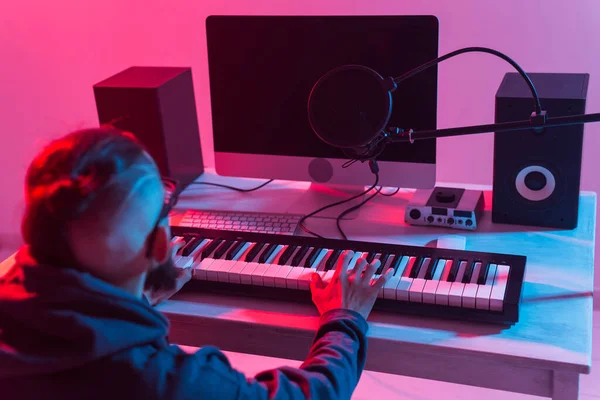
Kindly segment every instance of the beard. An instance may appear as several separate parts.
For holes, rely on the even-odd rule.
[[[163,291],[169,291],[175,289],[177,282],[177,278],[181,271],[175,266],[173,258],[169,257],[167,261],[154,269],[148,272],[145,282],[145,290],[149,290],[154,292]]]

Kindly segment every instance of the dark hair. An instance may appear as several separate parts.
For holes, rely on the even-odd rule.
[[[103,127],[77,131],[53,141],[37,155],[29,167],[26,175],[25,188],[26,208],[21,227],[23,239],[29,246],[32,256],[39,262],[52,265],[77,268],[77,264],[70,247],[67,234],[69,222],[82,216],[89,208],[93,201],[111,179],[142,159],[145,150],[143,146],[133,135],[111,127]]]

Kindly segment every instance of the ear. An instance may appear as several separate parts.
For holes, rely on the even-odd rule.
[[[170,244],[171,236],[170,232],[170,228],[168,224],[160,224],[157,228],[155,235],[154,243],[152,251],[152,256],[154,260],[161,264],[167,261],[170,255],[171,248]]]

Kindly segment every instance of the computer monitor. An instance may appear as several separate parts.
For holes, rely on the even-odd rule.
[[[438,56],[438,19],[433,16],[224,16],[208,16],[206,23],[210,88],[216,171],[220,175],[316,182],[331,185],[373,185],[374,177],[367,164],[358,162],[347,168],[341,168],[349,159],[342,151],[321,141],[311,129],[308,119],[307,107],[310,91],[319,78],[332,68],[348,64],[358,64],[370,67],[384,76],[398,76]],[[436,171],[436,141],[434,139],[389,145],[379,158],[380,185],[407,188],[429,188],[434,186]],[[390,120],[390,126],[423,130],[436,128],[437,98],[437,66],[402,83],[393,95],[393,113]]]

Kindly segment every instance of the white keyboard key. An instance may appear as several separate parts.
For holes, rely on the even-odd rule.
[[[508,282],[509,275],[510,271],[510,267],[507,265],[497,265],[497,270],[493,285],[491,294],[490,299],[490,310],[497,311],[502,311],[504,304],[504,299]]]
[[[234,265],[239,262],[236,260],[224,260],[220,267],[216,272],[217,272],[217,281],[222,282],[229,282],[229,272]]]
[[[462,307],[462,297],[465,286],[465,284],[460,282],[453,282],[451,286],[450,291],[448,297],[448,302],[450,306],[461,307]]]
[[[256,262],[250,262],[245,265],[245,266],[242,271],[240,271],[239,275],[241,284],[251,285],[252,283],[252,275],[254,271],[258,266],[259,264]]]
[[[227,275],[230,283],[240,284],[241,282],[241,273],[247,265],[248,263],[242,259],[237,262],[229,271]]]
[[[443,271],[445,270],[446,260],[439,260],[436,264],[434,273],[431,280],[427,280],[425,286],[423,290],[423,303],[435,304],[435,297],[438,286]]]
[[[417,278],[415,278],[412,283],[408,291],[409,291],[409,300],[412,302],[422,302],[422,292],[424,288],[426,281],[425,279]]]
[[[240,265],[238,269],[234,268],[240,264],[246,264],[245,259],[249,251],[254,247],[255,243],[250,242],[244,244],[237,254],[230,260],[224,262],[217,272],[218,276],[218,281],[223,282],[241,283],[240,282],[238,277],[232,281],[231,276],[233,274],[238,274],[242,266]]]
[[[286,277],[286,288],[291,289],[299,289],[298,283],[300,275],[306,270],[305,268],[301,267],[292,267],[291,271],[290,272]]]
[[[479,285],[478,285],[474,283],[468,283],[467,285],[466,283],[462,294],[462,307],[467,308],[475,308],[475,301],[477,290]]]
[[[207,280],[207,276],[206,271],[209,266],[216,260],[212,258],[208,257],[204,259],[194,267],[194,278],[200,280]]]
[[[396,299],[403,301],[409,301],[409,291],[414,279],[409,277],[412,270],[416,261],[416,257],[412,257],[408,257],[408,262],[402,274],[402,276],[396,288]]]
[[[251,279],[252,285],[259,286],[263,286],[264,284],[263,278],[264,274],[269,267],[270,266],[269,264],[265,264],[259,263],[252,273],[252,277]]]
[[[396,300],[396,290],[402,276],[404,269],[408,263],[409,257],[403,256],[394,274],[386,283],[383,289],[384,298],[389,299]],[[391,255],[386,263],[389,268],[391,262],[395,261],[395,257],[401,257],[400,255],[396,255],[393,260]]]
[[[449,274],[453,266],[453,260],[446,260],[446,262],[439,281],[435,294],[435,304],[444,305],[449,305],[449,293],[451,288],[452,282],[448,282]]]
[[[449,296],[450,292],[453,282],[444,281],[440,281],[437,288],[435,295],[435,304],[444,305],[449,305]]]
[[[312,278],[312,274],[316,271],[312,268],[303,268],[303,270],[300,274],[297,279],[297,285],[298,289],[303,290],[309,290],[310,288],[310,282]]]
[[[218,271],[222,265],[226,260],[224,259],[219,259],[214,261],[211,265],[206,268],[206,272],[207,280],[212,281],[218,281]]]
[[[286,279],[289,273],[292,271],[293,267],[292,267],[288,265],[282,265],[280,269],[277,272],[274,279],[274,283],[275,287],[287,288],[286,287]]]
[[[485,284],[479,286],[476,296],[476,308],[479,309],[489,310],[491,292],[497,268],[497,264],[490,264],[488,272],[486,279]]]

